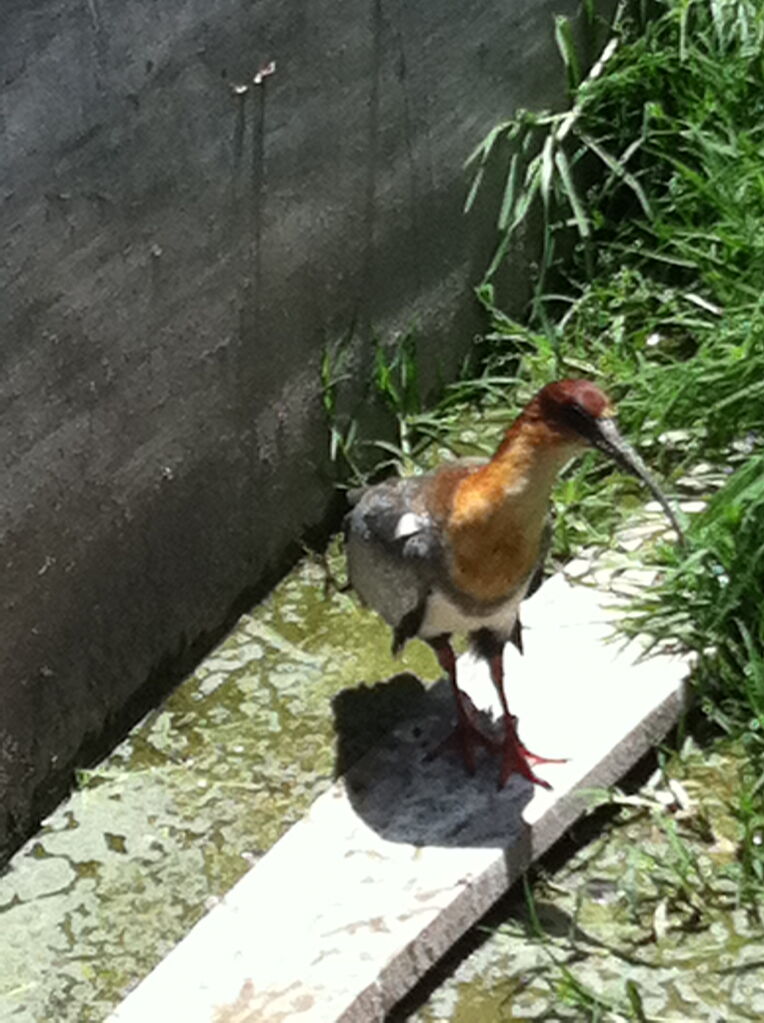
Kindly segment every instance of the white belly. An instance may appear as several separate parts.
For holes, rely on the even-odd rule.
[[[458,633],[463,634],[486,628],[508,637],[512,631],[517,615],[519,606],[525,594],[525,588],[488,614],[480,615],[471,615],[466,613],[457,606],[442,592],[436,591],[429,597],[424,618],[418,633],[422,638],[430,638],[447,633]]]

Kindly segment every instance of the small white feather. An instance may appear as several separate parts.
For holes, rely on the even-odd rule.
[[[413,512],[406,512],[399,518],[395,531],[395,538],[400,539],[404,537],[410,536],[420,531],[425,524],[423,518]]]

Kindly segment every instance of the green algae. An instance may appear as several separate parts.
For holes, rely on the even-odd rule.
[[[356,697],[401,671],[436,678],[438,665],[425,646],[412,644],[400,660],[391,659],[388,631],[348,595],[334,591],[325,596],[325,572],[315,560],[306,557],[263,603],[240,619],[236,627],[185,682],[94,770],[79,772],[79,789],[46,820],[40,832],[17,854],[0,880],[1,954],[5,965],[0,978],[0,1020],[78,1023],[102,1020],[130,987],[146,974],[241,876],[303,813],[336,776],[338,751],[336,704],[350,688]],[[369,743],[386,727],[384,720],[359,720],[356,730]],[[336,542],[329,555],[338,572],[339,549]],[[362,713],[364,700],[355,698],[354,711]]]
[[[264,603],[252,611],[162,706],[153,711],[101,765],[80,775],[80,786],[15,858],[0,882],[3,970],[0,980],[0,1019],[28,1023],[51,1020],[96,1023],[144,976],[311,804],[342,768],[378,738],[422,691],[415,676],[436,677],[435,659],[423,644],[411,644],[399,662],[390,657],[388,631],[348,595],[334,591],[325,597],[325,571],[307,557]],[[738,905],[733,871],[727,884],[711,881],[711,866],[733,864],[741,827],[729,811],[734,760],[691,757],[681,781],[702,806],[704,826],[683,834],[708,881],[707,908],[693,923],[692,905],[669,900],[677,865],[667,833],[645,809],[625,807],[623,821],[566,865],[536,897],[544,939],[538,939],[521,909],[465,962],[414,1017],[421,1022],[586,1018],[563,968],[620,1012],[627,1007],[626,980],[636,984],[649,1018],[690,1019],[759,1018],[764,958],[761,931]],[[662,899],[666,900],[666,931],[655,941],[655,913]],[[330,552],[331,571],[338,571],[337,543]]]
[[[266,600],[246,616],[186,681],[94,770],[80,772],[79,787],[17,855],[0,881],[1,948],[0,1019],[19,1023],[100,1021],[309,807],[334,778],[416,704],[424,680],[439,675],[435,659],[425,645],[412,643],[398,661],[391,659],[389,631],[349,595],[326,588],[327,574],[317,559],[306,557]],[[640,878],[661,879],[654,865],[665,857],[666,834],[639,831],[646,823],[638,818],[618,829],[619,850],[589,852],[559,875],[541,903],[539,916],[552,935],[542,942],[532,936],[521,914],[464,964],[419,1013],[420,1020],[582,1019],[580,1007],[571,1006],[559,970],[575,954],[576,977],[623,1007],[626,959],[608,950],[631,949],[649,933],[657,904],[669,889],[642,890]],[[735,907],[733,881],[698,932],[668,931],[650,963],[627,968],[650,1008],[674,1019],[691,1019],[699,997],[726,1020],[742,998],[756,1002],[757,958],[764,960],[757,933]],[[698,761],[684,782],[701,790],[711,833],[728,841],[717,849],[707,843],[697,853],[718,863],[733,860],[740,829],[727,810],[729,765]],[[715,961],[724,979],[698,987],[694,976]],[[669,923],[685,925],[692,917],[686,907],[667,906]],[[337,540],[328,552],[331,573],[342,575]],[[570,932],[579,935],[571,952]]]
[[[651,813],[649,791],[642,806],[628,806],[595,842],[583,848],[558,871],[535,884],[532,909],[515,897],[502,924],[495,925],[489,936],[409,1018],[417,1023],[473,1023],[530,1020],[672,1020],[683,1023],[764,1018],[764,928],[754,912],[740,904],[734,866],[726,876],[718,862],[735,864],[735,851],[729,835],[739,842],[742,834],[725,797],[725,787],[739,765],[740,750],[709,755],[691,754],[680,767],[681,782],[694,801],[686,811],[657,803]],[[683,884],[670,834],[675,822],[685,855],[700,866],[696,879],[697,907],[689,907],[682,899]]]

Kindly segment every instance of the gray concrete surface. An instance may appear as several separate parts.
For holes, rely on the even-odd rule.
[[[282,565],[297,535],[325,519],[332,496],[318,369],[325,342],[353,333],[361,360],[373,333],[384,339],[418,322],[430,376],[451,374],[480,322],[470,294],[492,242],[487,216],[463,217],[463,159],[489,128],[519,105],[542,107],[560,99],[563,75],[553,49],[552,13],[574,11],[575,0],[520,0],[439,6],[423,2],[318,3],[175,0],[148,5],[138,0],[5,0],[0,18],[0,411],[2,578],[0,593],[0,860],[62,793],[72,766],[104,750],[106,737],[136,718]],[[251,79],[271,59],[277,71],[259,87]],[[527,284],[527,269],[511,281],[518,298]]]
[[[429,756],[453,727],[452,697],[445,681],[429,692],[426,713],[403,724],[315,802],[308,813],[231,890],[109,1018],[111,1023],[151,1023],[176,1017],[187,1023],[367,1023],[380,1020],[588,806],[585,790],[613,785],[672,726],[681,710],[688,660],[666,654],[639,660],[640,645],[613,642],[613,623],[619,612],[613,592],[573,585],[557,574],[524,607],[525,658],[510,646],[504,654],[509,698],[523,741],[540,755],[568,757],[568,761],[536,768],[555,788],[547,792],[516,776],[497,792],[498,758],[483,756],[473,777],[454,755]],[[484,665],[464,656],[459,661],[460,681],[477,707],[496,715],[499,704]]]

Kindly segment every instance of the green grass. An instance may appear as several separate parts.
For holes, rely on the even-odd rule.
[[[755,0],[636,0],[621,4],[601,59],[583,80],[566,24],[558,18],[556,33],[572,87],[569,107],[558,113],[520,111],[495,128],[470,157],[467,215],[484,182],[504,169],[505,184],[496,209],[496,251],[477,294],[491,321],[467,377],[448,389],[437,409],[423,410],[417,386],[415,337],[386,358],[379,348],[375,387],[398,422],[398,439],[380,452],[400,470],[448,451],[485,451],[511,416],[538,387],[558,376],[584,375],[596,380],[617,400],[623,432],[644,452],[651,467],[669,482],[699,462],[711,462],[730,474],[726,484],[689,526],[688,552],[666,544],[653,554],[665,567],[664,580],[636,610],[625,626],[697,653],[696,687],[706,713],[744,750],[736,799],[741,838],[740,862],[750,899],[764,887],[764,675],[764,6]],[[644,498],[640,486],[591,455],[565,476],[555,494],[557,517],[554,557],[567,558],[582,546],[607,542],[618,519]],[[502,265],[526,219],[540,212],[544,226],[535,291],[522,324],[505,316],[496,300]],[[465,428],[478,419],[486,429],[478,436]]]
[[[464,378],[448,388],[436,408],[424,408],[418,386],[415,334],[387,355],[378,347],[372,391],[395,420],[396,440],[378,445],[377,460],[402,473],[454,453],[489,453],[502,428],[538,387],[558,376],[585,376],[598,381],[617,402],[623,431],[670,486],[701,461],[722,468],[728,481],[688,524],[688,548],[664,544],[645,555],[663,566],[662,582],[636,605],[623,627],[696,654],[694,681],[701,708],[725,735],[725,776],[699,790],[696,810],[680,821],[659,805],[642,807],[661,839],[659,855],[634,850],[634,913],[649,917],[656,934],[664,917],[681,930],[708,926],[709,915],[742,905],[758,921],[764,886],[764,5],[758,0],[635,0],[621,5],[600,60],[583,80],[565,23],[558,18],[555,31],[571,84],[570,105],[560,113],[520,111],[495,128],[471,156],[466,210],[505,160],[505,184],[496,207],[496,250],[477,293],[490,323]],[[584,546],[607,546],[617,523],[645,500],[641,486],[592,454],[565,474],[557,489],[554,558],[564,561]],[[540,213],[544,227],[533,296],[522,323],[507,317],[498,303],[502,265],[526,219]],[[560,1002],[588,1020],[648,1018],[632,980],[610,1001],[583,983],[573,963],[553,961],[547,978]],[[734,853],[722,865],[707,855],[721,806]],[[683,758],[664,761],[665,774],[683,778]],[[544,941],[527,887],[529,918]]]
[[[647,451],[652,466],[670,477],[703,460],[725,466],[730,479],[689,527],[689,553],[665,546],[657,553],[666,568],[665,581],[644,600],[626,627],[681,644],[698,655],[696,683],[705,711],[743,747],[736,811],[740,823],[742,883],[760,896],[764,873],[761,833],[764,822],[764,304],[764,7],[753,0],[665,0],[622,5],[599,68],[575,88],[569,109],[558,115],[516,115],[475,153],[478,178],[503,134],[515,147],[497,220],[498,245],[480,294],[493,319],[487,372],[496,373],[507,363],[533,388],[555,376],[584,373],[597,379],[618,399],[624,431]],[[522,221],[539,206],[546,224],[538,281],[526,323],[513,324],[496,308],[492,283]],[[574,510],[576,527],[557,539],[570,549],[613,526],[613,501],[623,496],[625,481],[616,478],[606,487],[598,464],[591,464],[565,480],[557,496],[564,522]],[[558,253],[573,239],[573,258],[563,263]]]

